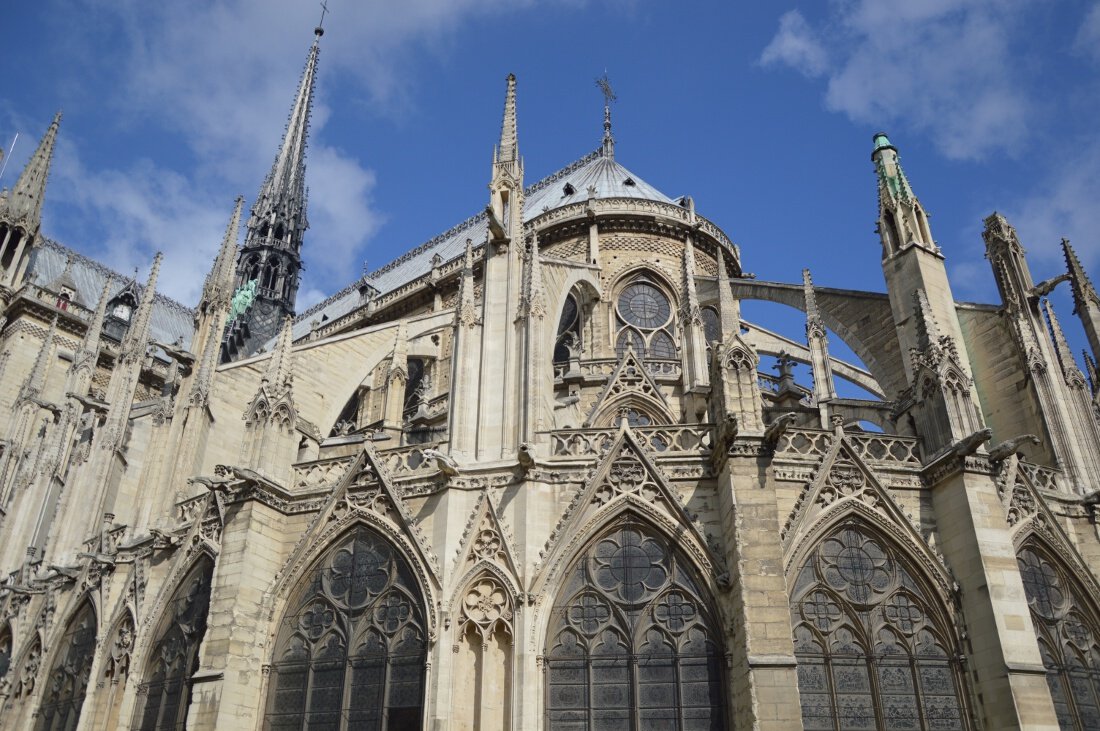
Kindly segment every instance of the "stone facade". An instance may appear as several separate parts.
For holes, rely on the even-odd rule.
[[[238,201],[198,304],[192,311],[155,294],[159,257],[143,287],[40,237],[38,221],[57,121],[12,193],[0,198],[3,328],[0,332],[0,571],[0,729],[648,729],[1064,729],[1100,727],[1100,536],[1096,527],[1100,454],[1093,358],[1088,381],[1078,369],[1045,294],[1067,280],[1095,354],[1100,353],[1100,299],[1067,242],[1067,275],[1034,285],[1015,230],[995,213],[984,233],[1002,302],[988,305],[956,304],[926,216],[885,134],[873,139],[886,293],[859,292],[744,277],[740,250],[687,199],[671,200],[616,161],[609,113],[602,148],[533,185],[525,185],[517,132],[515,79],[510,77],[486,211],[350,285],[313,309],[242,333],[254,310],[238,296],[250,277],[250,252],[274,258],[280,315],[291,309],[305,212],[301,181],[305,133],[318,47],[314,44],[279,158],[251,212],[244,255],[237,246],[244,202]],[[740,319],[741,300],[779,301],[806,312],[806,340],[799,342]],[[843,338],[863,363],[846,363],[829,355],[829,337]],[[790,363],[810,364],[813,383],[797,384]],[[759,371],[761,357],[779,357],[778,378]],[[842,397],[841,380],[861,386],[869,398]]]

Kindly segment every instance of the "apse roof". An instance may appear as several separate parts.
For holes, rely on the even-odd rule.
[[[53,288],[65,273],[66,263],[72,256],[72,265],[68,274],[66,284],[71,284],[76,291],[75,302],[94,310],[105,283],[109,277],[113,283],[109,293],[112,298],[133,282],[133,278],[114,271],[99,263],[45,237],[40,237],[40,243],[34,248],[28,270],[27,280],[41,287]],[[193,311],[160,293],[155,295],[150,326],[152,338],[159,342],[172,343],[182,336],[184,349],[189,346],[193,333]],[[138,297],[144,286],[139,283],[135,283]]]
[[[486,214],[482,212],[468,219],[374,271],[299,315],[293,325],[293,337],[297,339],[309,334],[311,321],[331,321],[343,316],[361,306],[359,288],[364,280],[383,295],[432,271],[432,259],[438,254],[443,263],[464,255],[466,238],[479,243],[485,239],[487,228]],[[601,148],[525,188],[523,219],[526,223],[548,210],[587,200],[589,187],[595,187],[595,198],[634,198],[673,204],[674,200],[640,178],[610,156],[605,155]]]

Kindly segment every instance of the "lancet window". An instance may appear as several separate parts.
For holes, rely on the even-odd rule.
[[[547,728],[553,731],[569,729],[607,729],[611,731],[718,731],[726,727],[718,626],[697,580],[687,562],[669,540],[627,516],[588,547],[569,570],[551,614],[545,657],[547,691],[546,712]]]
[[[666,293],[647,277],[641,276],[632,280],[620,293],[615,306],[618,329],[616,340],[616,353],[620,358],[630,347],[639,358],[662,359],[677,359],[677,349],[671,333],[674,322],[672,303]]]
[[[1100,729],[1100,625],[1084,590],[1073,576],[1035,544],[1029,544],[1018,553],[1018,563],[1038,638],[1039,646],[1060,728],[1068,731]]]
[[[45,680],[46,684],[36,726],[37,731],[66,730],[76,728],[89,684],[91,665],[96,646],[96,614],[91,603],[86,599],[71,620],[58,648],[51,671]]]
[[[940,601],[918,581],[909,561],[859,523],[848,523],[822,541],[799,571],[792,595],[792,614],[803,724],[806,731],[832,731],[867,729],[910,730],[934,729],[943,731],[969,729],[957,645]]]
[[[701,312],[704,334],[708,344],[712,344],[722,339],[722,331],[720,318],[716,310],[711,307],[703,307]]]
[[[581,326],[580,309],[576,296],[572,293],[567,296],[563,306],[556,333],[555,345],[553,359],[553,363],[564,363],[569,361],[571,353],[579,347],[581,340],[580,324]]]
[[[199,650],[206,630],[213,569],[213,562],[204,557],[191,570],[179,586],[165,610],[165,615],[150,654],[144,682],[139,686],[139,695],[145,699],[139,706],[134,731],[165,731],[184,727],[190,702],[191,680],[199,665]]]
[[[12,650],[12,639],[10,630],[4,629],[0,634],[0,687],[3,687],[3,680],[7,674],[11,664]]]
[[[304,586],[290,604],[291,609],[280,625],[270,676],[264,728],[276,731],[312,729],[396,731],[421,727],[427,645],[422,597],[409,564],[391,543],[374,530],[360,525],[329,550],[303,581]]]

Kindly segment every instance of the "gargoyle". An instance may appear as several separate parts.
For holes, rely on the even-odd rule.
[[[456,464],[450,457],[435,449],[425,449],[422,453],[426,459],[434,459],[439,470],[446,476],[454,476],[458,474],[458,469]]]
[[[738,433],[739,425],[736,415],[731,413],[727,413],[721,422],[717,425],[712,453],[715,456],[725,454]]]
[[[159,342],[153,343],[166,353],[170,357],[177,361],[182,365],[186,367],[192,366],[196,359],[195,355],[189,351],[182,348],[174,344],[166,344]]]
[[[1036,445],[1040,443],[1040,439],[1034,434],[1023,434],[1004,441],[990,449],[988,457],[991,462],[1001,462],[1017,452],[1020,446],[1026,443],[1030,443]]]
[[[779,416],[765,429],[764,436],[764,442],[770,446],[776,445],[781,437],[797,418],[796,412],[788,412]]]
[[[522,469],[526,471],[535,466],[535,462],[531,445],[527,443],[523,443],[519,445],[517,454],[519,463]]]
[[[948,453],[960,457],[964,457],[972,455],[984,444],[990,440],[992,435],[992,429],[986,428],[977,431],[970,435],[964,438],[959,440],[945,450]]]

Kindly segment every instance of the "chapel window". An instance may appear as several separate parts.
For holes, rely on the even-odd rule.
[[[616,303],[616,312],[619,329],[616,341],[616,353],[619,358],[630,348],[639,358],[665,359],[677,359],[677,348],[670,332],[673,322],[671,301],[665,293],[647,278],[643,277],[631,281],[621,292]]]
[[[808,731],[846,731],[852,729],[876,729],[961,731],[970,727],[965,712],[960,656],[943,604],[918,582],[908,560],[856,523],[848,523],[822,541],[799,571],[792,595],[792,615],[803,726]]]
[[[333,730],[392,731],[421,728],[427,644],[422,597],[409,564],[390,542],[367,526],[358,526],[327,553],[302,581],[303,587],[280,626],[270,678],[264,729],[283,731],[320,728]]]
[[[191,695],[191,678],[199,668],[199,650],[206,630],[212,580],[213,564],[209,558],[203,557],[180,584],[165,610],[165,615],[150,654],[144,682],[139,686],[139,692],[145,697],[144,705],[139,707],[133,731],[166,731],[185,727]]]
[[[546,726],[549,731],[584,729],[686,731],[719,731],[726,728],[719,629],[704,593],[689,564],[669,540],[627,515],[586,549],[569,570],[552,611],[546,645]]]
[[[564,363],[569,361],[571,349],[580,348],[580,309],[575,295],[571,293],[567,296],[563,306],[557,329],[553,359],[553,363]]]
[[[89,683],[91,665],[96,649],[96,614],[90,601],[85,600],[71,621],[61,641],[50,672],[45,681],[45,691],[38,715],[36,727],[39,731],[76,728]]]
[[[1018,562],[1051,694],[1060,728],[1066,731],[1100,729],[1100,626],[1091,604],[1085,600],[1087,594],[1074,577],[1058,562],[1053,561],[1037,546],[1029,545],[1018,553]]]

